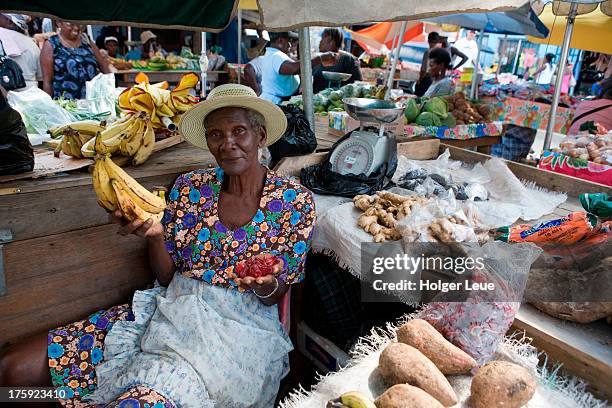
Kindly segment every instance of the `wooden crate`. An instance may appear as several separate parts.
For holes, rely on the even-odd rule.
[[[108,224],[107,213],[99,206],[91,184],[91,175],[86,172],[77,172],[69,175],[33,180],[21,180],[0,184],[0,231],[9,230],[13,238],[0,249],[3,253],[3,271],[6,278],[6,294],[0,297],[0,347],[26,336],[85,317],[90,313],[105,307],[129,301],[134,290],[153,284],[153,277],[149,270],[144,242],[136,237],[122,237],[116,234],[117,226]],[[170,188],[178,175],[215,162],[209,153],[183,143],[155,154],[143,166],[125,169],[145,187],[164,186]]]

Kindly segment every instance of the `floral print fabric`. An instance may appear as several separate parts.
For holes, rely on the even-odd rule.
[[[164,214],[165,237],[167,249],[171,255],[179,272],[185,276],[223,287],[236,288],[233,271],[236,264],[261,253],[271,253],[283,259],[285,267],[279,278],[289,284],[297,283],[303,279],[303,267],[310,240],[315,218],[315,209],[311,192],[298,183],[282,177],[268,170],[259,209],[249,223],[232,231],[220,222],[218,214],[218,202],[223,180],[223,170],[218,168],[210,170],[198,170],[179,177],[169,195],[170,203]]]
[[[81,46],[73,48],[66,47],[62,44],[58,35],[54,35],[48,39],[53,49],[53,62],[54,70],[52,86],[53,92],[53,98],[63,97],[69,99],[84,99],[86,95],[86,88],[85,83],[94,78],[98,71],[98,64],[92,49],[85,37],[83,37]]]

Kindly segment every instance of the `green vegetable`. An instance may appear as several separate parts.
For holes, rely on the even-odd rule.
[[[332,103],[335,101],[340,101],[342,98],[342,93],[341,93],[337,91],[334,91],[329,94],[329,99]]]
[[[415,119],[419,116],[420,110],[419,112],[419,108],[414,99],[409,99],[406,105],[406,107],[404,112],[405,118],[406,116],[407,123],[414,123]]]
[[[436,115],[440,118],[445,118],[448,114],[448,105],[445,99],[438,97],[434,97],[425,102],[422,109],[422,112],[430,112]]]
[[[456,125],[456,121],[455,117],[451,114],[449,113],[446,118],[442,119],[441,120],[441,126],[446,126],[450,128],[454,128]]]
[[[422,112],[416,119],[415,123],[418,125],[423,126],[440,126],[441,124],[441,119],[436,115],[430,112]]]

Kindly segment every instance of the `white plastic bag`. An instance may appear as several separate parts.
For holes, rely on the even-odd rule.
[[[108,114],[112,118],[116,117],[115,103],[116,105],[115,77],[113,73],[105,74],[100,73],[91,80],[86,82],[86,100],[82,102],[91,113],[98,114]]]
[[[20,92],[9,91],[7,98],[9,105],[20,113],[25,124],[28,134],[32,134],[45,135],[48,129],[54,126],[66,124],[74,121],[75,119],[70,113],[55,103],[47,93],[36,87],[32,87]]]

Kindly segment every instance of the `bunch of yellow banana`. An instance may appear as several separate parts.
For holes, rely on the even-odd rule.
[[[193,73],[188,73],[182,77],[179,83],[174,89],[168,91],[168,84],[166,81],[154,84],[150,84],[145,74],[137,76],[138,84],[123,91],[119,96],[119,108],[128,112],[144,112],[149,115],[155,128],[161,128],[165,126],[162,118],[169,118],[174,124],[178,123],[181,114],[187,110],[197,102],[196,98],[190,95],[189,91],[198,83],[199,79],[197,75]]]
[[[152,123],[146,113],[141,112],[128,115],[110,125],[105,129],[99,133],[97,137],[90,140],[82,146],[81,153],[86,157],[94,157],[98,154],[119,154],[124,156],[131,157],[134,165],[139,165],[145,162],[153,152],[155,144],[155,134]]]
[[[60,152],[73,157],[78,158],[84,157],[81,151],[82,146],[90,140],[99,132],[105,130],[105,122],[101,122],[92,120],[84,120],[53,127],[47,131],[51,136],[53,138],[62,138],[54,153],[56,157],[59,157]]]
[[[141,185],[120,167],[111,160],[110,155],[98,155],[96,159],[92,177],[93,187],[98,199],[99,204],[108,211],[113,212],[119,209],[125,218],[130,221],[138,219],[144,222],[151,218],[155,221],[161,221],[166,204],[163,191],[154,193],[149,191]]]

